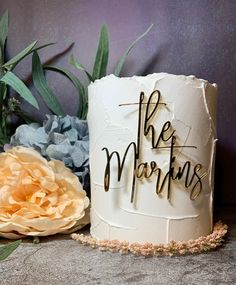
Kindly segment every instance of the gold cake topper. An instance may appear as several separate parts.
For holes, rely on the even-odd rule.
[[[144,102],[144,92],[140,92],[139,103],[134,103],[120,104],[119,106],[133,105],[137,104],[139,105],[138,118],[138,125],[137,138],[136,142],[130,142],[127,147],[123,155],[123,157],[116,151],[109,152],[108,148],[105,147],[101,149],[105,151],[107,160],[104,176],[104,190],[109,192],[111,172],[111,161],[115,156],[117,160],[117,180],[120,181],[121,179],[127,155],[131,152],[133,157],[133,170],[132,168],[133,175],[131,196],[130,203],[134,202],[136,179],[140,179],[144,178],[149,179],[155,174],[157,175],[156,184],[156,194],[159,195],[163,192],[165,184],[167,187],[167,198],[170,202],[171,194],[171,181],[184,179],[184,185],[186,189],[190,188],[190,199],[194,200],[199,196],[202,191],[202,180],[207,174],[206,172],[200,173],[203,167],[199,162],[193,167],[193,171],[191,171],[191,161],[186,161],[182,167],[178,167],[176,171],[174,164],[176,160],[174,153],[174,149],[179,148],[197,148],[196,146],[188,145],[176,145],[176,139],[175,132],[170,121],[166,121],[163,125],[159,136],[157,136],[155,128],[151,122],[160,105],[167,105],[166,103],[160,102],[161,94],[159,90],[155,90],[150,95],[147,102]],[[157,165],[156,161],[146,162],[139,162],[140,156],[140,144],[142,132],[144,137],[151,136],[151,149],[158,151],[162,149],[170,149],[169,162],[169,169],[162,180],[162,170]],[[161,141],[162,142],[170,145],[160,146]],[[144,104],[144,111],[141,109]]]

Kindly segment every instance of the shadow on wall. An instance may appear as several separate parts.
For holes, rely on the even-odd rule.
[[[148,75],[148,74],[156,72],[156,66],[158,66],[158,63],[161,58],[163,49],[159,47],[158,49],[147,62],[144,67],[137,72],[138,75]]]
[[[217,207],[225,204],[229,205],[234,204],[235,196],[235,190],[231,189],[236,187],[234,186],[236,185],[232,184],[233,178],[235,176],[236,176],[234,164],[233,164],[236,159],[236,153],[235,149],[230,148],[223,144],[223,143],[219,143],[217,144],[216,153],[216,157],[215,180],[214,204]]]

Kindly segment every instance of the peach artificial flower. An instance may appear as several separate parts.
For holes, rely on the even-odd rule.
[[[25,236],[46,236],[65,232],[73,227],[77,229],[87,223],[89,218],[85,213],[85,209],[89,207],[89,200],[78,179],[61,161],[56,160],[48,161],[32,148],[27,148],[18,146],[8,150],[0,154],[0,236],[13,239]]]

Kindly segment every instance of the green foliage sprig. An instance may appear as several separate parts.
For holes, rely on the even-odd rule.
[[[107,75],[107,69],[109,54],[109,38],[108,31],[106,25],[103,25],[101,29],[100,34],[99,42],[96,54],[94,66],[92,75],[88,72],[84,66],[75,59],[73,55],[69,58],[69,63],[79,70],[84,71],[88,78],[89,83],[101,78]],[[148,34],[151,29],[152,29],[153,25],[150,25],[148,29],[141,35],[129,46],[120,59],[117,64],[114,70],[114,75],[119,76],[121,72],[126,60],[128,55],[135,45],[144,37]],[[88,106],[88,102],[87,85],[85,88],[84,86],[85,94],[82,96],[86,99],[82,100],[82,115],[83,113],[82,119],[86,119],[87,115]],[[78,112],[78,116],[80,115]]]
[[[64,115],[62,108],[47,83],[43,70],[50,70],[61,74],[67,77],[77,89],[79,96],[79,102],[80,102],[77,113],[78,118],[82,119],[86,119],[88,110],[88,99],[87,86],[89,83],[101,78],[107,75],[107,70],[109,55],[109,38],[108,31],[106,25],[103,25],[101,28],[99,41],[92,73],[89,72],[81,63],[77,61],[73,55],[69,58],[69,63],[78,70],[83,71],[86,75],[88,79],[88,84],[86,85],[82,84],[80,80],[72,73],[66,69],[64,69],[52,66],[43,66],[39,59],[36,51],[34,52],[33,59],[33,68],[32,72],[33,76],[34,84],[38,92],[42,97],[44,101],[48,107],[54,114],[59,115]],[[148,29],[131,44],[124,53],[118,62],[114,70],[114,74],[119,77],[123,67],[128,55],[135,45],[144,37],[148,34],[151,29],[153,25],[151,25]]]
[[[37,45],[37,41],[33,42],[20,52],[11,59],[5,62],[5,52],[8,34],[9,18],[8,11],[6,11],[0,20],[0,146],[4,145],[5,143],[9,141],[10,134],[11,116],[16,115],[22,117],[27,123],[28,116],[24,113],[20,107],[20,101],[15,98],[10,98],[9,96],[8,89],[11,88],[19,94],[21,98],[22,98],[35,108],[39,109],[38,103],[28,87],[25,84],[14,72],[15,67],[26,57],[36,51],[52,44],[52,43],[39,46]]]

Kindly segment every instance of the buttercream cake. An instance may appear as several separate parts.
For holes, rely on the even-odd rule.
[[[186,241],[210,234],[212,230],[212,201],[214,181],[214,166],[216,135],[216,114],[217,86],[194,76],[186,76],[163,73],[156,73],[144,77],[138,76],[127,78],[119,78],[113,75],[107,76],[90,84],[88,89],[89,105],[88,120],[90,139],[91,204],[91,235],[99,240],[105,239],[144,243],[167,243],[172,240],[179,241]]]

